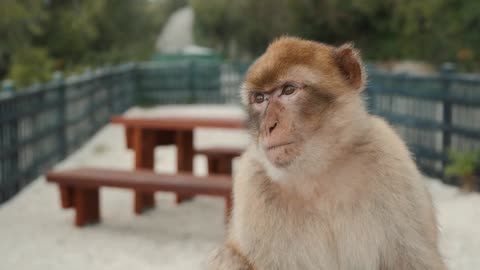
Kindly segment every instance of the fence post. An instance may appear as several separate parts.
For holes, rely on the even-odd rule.
[[[139,63],[138,64],[134,63],[131,71],[131,77],[129,78],[133,79],[133,90],[132,97],[133,101],[131,101],[132,104],[136,106],[143,105],[144,100],[143,99],[142,79],[143,73],[142,65],[143,64]],[[127,108],[122,108],[122,110],[129,109]]]
[[[195,87],[195,64],[194,60],[190,60],[188,70],[190,95],[190,100],[187,102],[192,104],[196,103],[197,99],[197,95]]]
[[[66,103],[65,84],[64,77],[63,73],[59,71],[55,71],[53,75],[53,81],[57,84],[58,98],[58,115],[57,122],[58,120],[57,143],[59,158],[59,160],[63,160],[67,155],[66,132],[67,127],[66,110]]]
[[[450,101],[451,90],[452,78],[455,71],[455,65],[452,63],[444,63],[441,68],[440,74],[441,76],[443,92],[443,96],[445,97],[442,102],[443,106],[443,122],[444,126],[442,129],[442,153],[446,153],[450,150],[451,144],[451,133],[450,128],[452,124],[452,105]],[[445,181],[444,169],[447,164],[447,160],[442,160],[442,177]]]
[[[110,67],[104,67],[96,70],[97,79],[100,83],[100,90],[103,86],[107,94],[107,98],[108,114],[110,116],[114,114],[115,114],[115,103],[114,99],[113,86],[111,82],[111,78],[110,78],[112,75]]]
[[[121,112],[123,112],[133,105],[136,105],[135,98],[135,94],[137,90],[139,84],[138,79],[138,67],[137,63],[133,62],[132,61],[130,68],[126,74],[126,78],[130,81],[128,92],[127,99],[128,102],[122,103],[123,104],[121,107]]]
[[[95,101],[96,87],[97,81],[98,80],[94,79],[95,75],[93,70],[89,68],[87,68],[83,74],[82,73],[81,79],[86,87],[88,87],[88,98],[87,96],[88,102],[87,111],[89,123],[89,128],[88,135],[83,137],[81,140],[82,143],[90,136],[94,134],[97,128],[97,123],[94,112],[95,112],[95,105],[96,107]]]

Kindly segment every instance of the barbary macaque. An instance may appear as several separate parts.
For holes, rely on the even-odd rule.
[[[234,206],[225,243],[215,251],[208,263],[209,269],[216,270],[389,270],[442,270],[446,268],[438,249],[436,220],[430,195],[418,170],[405,144],[385,121],[368,113],[361,94],[366,82],[366,74],[358,51],[350,44],[334,47],[324,44],[291,37],[282,37],[273,42],[266,51],[248,70],[242,89],[243,102],[248,112],[251,143],[241,158],[234,177]]]

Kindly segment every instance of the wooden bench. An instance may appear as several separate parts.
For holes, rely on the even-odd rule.
[[[46,174],[46,178],[48,182],[55,183],[59,185],[61,203],[62,208],[69,208],[73,207],[75,210],[75,225],[79,227],[89,224],[100,222],[99,191],[100,187],[111,187],[131,189],[136,192],[142,192],[151,193],[157,191],[168,191],[187,196],[198,195],[205,195],[223,197],[226,203],[225,212],[226,221],[228,219],[232,205],[231,196],[232,185],[230,176],[221,175],[204,177],[199,177],[188,174],[158,174],[148,170],[130,171],[103,169],[85,168],[76,169],[61,171],[52,171]],[[135,196],[135,208],[148,206],[149,203],[153,206],[153,202],[138,202],[138,196]]]
[[[233,158],[240,156],[243,153],[244,149],[242,148],[215,147],[214,147],[209,148],[204,148],[196,150],[196,154],[204,155],[207,157],[208,167],[208,174],[211,175],[219,174],[223,174],[232,175],[232,164]]]

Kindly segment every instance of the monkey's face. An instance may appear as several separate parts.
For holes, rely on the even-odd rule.
[[[288,167],[296,158],[306,151],[307,143],[310,139],[318,136],[327,126],[326,116],[335,109],[335,100],[340,96],[353,88],[359,89],[363,87],[363,81],[360,64],[356,59],[351,47],[342,50],[319,43],[290,38],[283,38],[271,44],[265,53],[249,69],[242,89],[243,101],[247,107],[250,131],[258,147],[265,155],[271,164],[278,168]]]
[[[259,147],[263,151],[270,162],[277,167],[286,167],[302,152],[306,139],[312,137],[321,122],[312,123],[311,118],[319,115],[320,111],[327,108],[330,100],[328,96],[316,95],[314,88],[301,76],[287,80],[282,80],[276,85],[263,91],[258,90],[252,91],[249,95],[249,108],[250,128]],[[318,103],[318,107],[307,106],[312,102]]]

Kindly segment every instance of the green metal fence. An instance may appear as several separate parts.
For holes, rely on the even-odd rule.
[[[42,85],[36,85],[18,92],[18,94],[4,93],[0,97],[0,203],[10,198],[40,174],[75,150],[102,126],[107,122],[112,114],[121,113],[133,104],[133,96],[135,88],[134,65],[125,65],[111,69],[103,69],[64,79],[60,76],[49,83]]]
[[[204,104],[215,103],[233,103],[238,102],[238,88],[245,73],[248,67],[248,63],[222,63],[218,61],[194,61],[178,60],[180,61],[142,63],[137,66],[137,102],[142,105],[161,104],[177,104],[200,103]]]
[[[189,103],[219,103],[224,101],[223,97],[219,95],[220,83],[220,63],[215,61],[177,61],[175,62],[156,62],[140,64],[138,67],[138,82],[139,90],[138,102],[141,104],[166,104]]]
[[[480,149],[480,77],[455,74],[453,69],[446,68],[439,74],[432,76],[417,76],[401,74],[392,74],[376,71],[370,72],[367,96],[371,111],[385,118],[395,126],[397,130],[407,142],[410,150],[415,154],[417,165],[428,175],[443,178],[443,169],[448,160],[447,154],[448,150],[469,151],[473,149]]]
[[[238,89],[248,64],[242,63],[223,63],[212,61],[175,61],[167,63],[150,63],[130,64],[108,69],[100,69],[64,79],[58,75],[49,83],[24,89],[15,94],[4,91],[0,97],[0,203],[10,198],[40,174],[78,148],[114,115],[121,113],[133,105],[207,103],[239,103]],[[446,149],[468,150],[473,148],[480,149],[480,78],[456,74],[451,71],[432,76],[397,75],[371,70],[366,96],[371,111],[387,118],[407,141],[411,150],[415,153],[418,165],[429,175],[440,177],[447,159]]]

